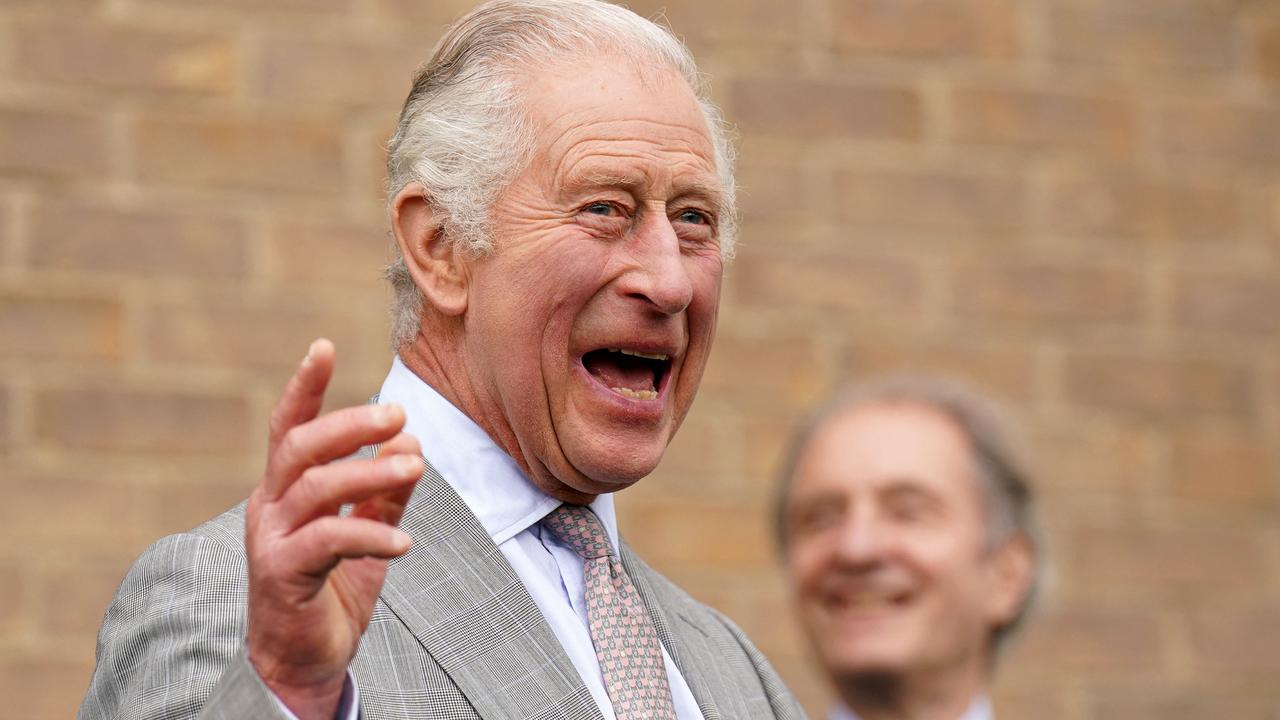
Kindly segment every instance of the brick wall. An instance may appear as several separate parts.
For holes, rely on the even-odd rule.
[[[1053,572],[1038,618],[1003,667],[996,699],[1003,716],[1057,720],[1274,718],[1280,709],[1280,228],[1280,5],[1272,0],[637,0],[645,15],[663,9],[694,49],[740,135],[744,222],[740,257],[728,274],[719,341],[697,406],[658,473],[622,498],[622,521],[636,547],[682,584],[742,622],[816,713],[826,695],[790,623],[769,540],[766,505],[782,439],[795,416],[843,378],[904,365],[965,373],[999,392],[1023,415],[1036,455]],[[260,469],[266,411],[310,337],[327,334],[340,348],[335,404],[359,401],[376,387],[388,363],[380,265],[387,257],[380,154],[414,66],[467,0],[3,0],[0,4],[0,482],[0,690],[9,717],[70,717],[87,682],[99,617],[129,561],[156,536],[191,526],[244,496]]]

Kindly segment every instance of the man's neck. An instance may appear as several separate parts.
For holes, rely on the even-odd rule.
[[[960,720],[976,699],[985,694],[985,673],[967,668],[959,668],[948,672],[924,672],[912,674],[885,674],[863,675],[841,679],[838,688],[841,699],[862,720]]]

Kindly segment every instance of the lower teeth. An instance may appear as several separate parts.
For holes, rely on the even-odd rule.
[[[612,390],[617,393],[626,397],[635,399],[650,400],[658,398],[656,390],[633,390],[629,388],[621,387],[613,387]]]

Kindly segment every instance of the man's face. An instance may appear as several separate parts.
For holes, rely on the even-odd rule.
[[[985,513],[966,438],[955,424],[936,411],[918,405],[897,403],[866,405],[830,419],[817,431],[798,463],[785,511],[788,531],[787,563],[801,618],[824,666],[838,679],[877,674],[900,674],[964,667],[981,673],[992,628],[1010,619],[1016,603],[1011,601],[1009,585],[997,570],[995,554],[986,551]]]
[[[662,70],[640,77],[627,62],[605,56],[542,71],[528,83],[529,111],[536,133],[532,163],[497,200],[492,215],[495,252],[471,263],[463,348],[471,381],[491,416],[483,421],[544,491],[567,500],[621,489],[653,470],[693,400],[714,336],[722,272],[718,181],[711,140],[694,96],[682,78]]]

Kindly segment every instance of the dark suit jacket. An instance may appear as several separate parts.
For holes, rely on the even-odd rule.
[[[401,524],[414,540],[413,549],[393,562],[352,669],[360,688],[362,718],[601,719],[599,709],[526,589],[469,508],[429,465]],[[281,718],[277,704],[248,663],[244,649],[247,586],[243,504],[190,532],[164,538],[147,550],[130,570],[107,613],[98,639],[97,666],[78,718]],[[767,661],[729,619],[699,603],[643,563],[624,543],[621,558],[650,609],[660,640],[679,667],[706,719],[803,718],[803,713]]]

